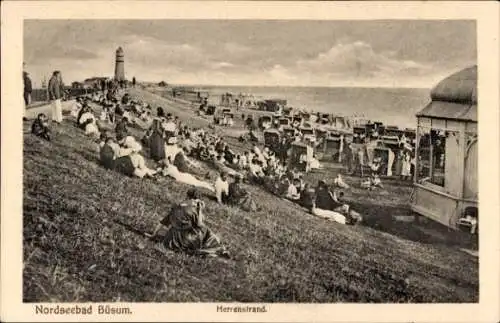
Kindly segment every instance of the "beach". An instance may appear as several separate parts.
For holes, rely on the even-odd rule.
[[[213,86],[195,86],[197,90],[209,91],[210,101],[214,104],[220,103],[220,96],[225,93],[231,93],[236,96],[241,93],[253,95],[258,99],[285,99],[290,107],[324,113],[329,113],[348,116],[356,115],[362,116],[373,121],[380,121],[388,125],[394,125],[403,128],[416,128],[415,114],[430,102],[429,89],[391,88],[374,88],[306,87],[255,87],[241,86],[237,87]],[[170,96],[171,90],[155,87],[154,91],[166,97]]]

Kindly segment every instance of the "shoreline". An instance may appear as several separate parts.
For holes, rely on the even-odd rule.
[[[315,89],[316,87],[304,87],[254,86],[250,87],[240,86],[233,86],[236,92],[226,91],[229,87],[214,85],[207,85],[198,87],[194,86],[181,85],[180,87],[193,88],[197,90],[205,91],[209,93],[209,97],[216,98],[212,103],[209,101],[209,105],[214,105],[220,108],[229,108],[234,113],[256,114],[271,115],[271,112],[248,108],[240,108],[220,106],[219,100],[222,93],[231,93],[233,97],[237,97],[239,93],[243,93],[257,100],[281,98],[287,100],[288,106],[293,108],[294,111],[300,111],[308,113],[312,115],[321,114],[327,114],[340,117],[364,120],[374,122],[380,122],[386,126],[397,126],[399,130],[412,129],[416,129],[417,123],[416,112],[405,114],[396,114],[396,112],[406,111],[408,112],[412,111],[405,104],[401,103],[392,115],[397,116],[391,119],[391,114],[373,116],[379,112],[389,112],[381,108],[375,112],[367,113],[365,108],[362,112],[352,110],[355,106],[350,107],[346,105],[342,107],[345,103],[332,101],[332,107],[322,109],[320,108],[294,107],[294,104],[290,104],[290,96],[286,93],[275,95],[262,94],[243,91],[241,90],[250,90],[254,88],[262,89],[266,88],[273,89],[292,89],[296,88],[305,89]],[[191,101],[173,97],[167,93],[176,85],[168,85],[167,87],[151,86],[145,86],[144,90],[153,93],[170,100],[175,100],[184,101],[186,104],[198,107],[200,103],[195,103]],[[380,87],[376,88],[370,87],[345,87],[345,89],[364,90],[409,90],[426,91],[425,99],[421,96],[422,104],[418,104],[418,110],[424,107],[430,100],[430,90],[425,88],[388,88]],[[344,89],[344,87],[317,87],[322,89]],[[370,106],[369,100],[365,106]],[[398,96],[391,95],[394,99]],[[341,104],[336,108],[335,104]]]

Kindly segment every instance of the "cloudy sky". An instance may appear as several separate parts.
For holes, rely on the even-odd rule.
[[[476,29],[474,21],[339,21],[190,20],[27,20],[24,25],[24,60],[35,85],[39,85],[44,76],[50,76],[51,71],[58,69],[62,71],[65,84],[93,76],[112,76],[114,72],[114,58],[116,47],[122,46],[125,53],[125,76],[130,79],[134,76],[141,81],[161,81],[183,84],[254,85],[329,86],[421,87],[430,88],[441,79],[456,70],[476,63]]]

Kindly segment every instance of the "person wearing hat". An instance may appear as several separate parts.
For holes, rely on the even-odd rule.
[[[152,238],[156,238],[158,233],[162,227],[168,228],[163,240],[163,246],[169,249],[194,255],[214,257],[219,256],[229,258],[229,253],[218,237],[205,225],[205,216],[203,212],[205,204],[201,199],[201,195],[196,189],[189,189],[187,193],[187,199],[183,202],[174,206],[170,211],[160,222],[151,234],[145,234]]]

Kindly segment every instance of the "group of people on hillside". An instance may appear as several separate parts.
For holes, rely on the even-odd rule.
[[[168,176],[188,184],[204,188],[215,193],[215,186],[207,182],[200,181],[190,174],[180,172],[173,164],[172,160],[168,158],[160,161],[156,169],[149,168],[143,155],[144,150],[139,140],[130,134],[128,127],[130,123],[126,117],[115,115],[114,129],[100,129],[99,155],[101,165],[107,169],[113,169],[130,176],[135,176],[140,178],[149,177]],[[164,246],[173,249],[199,255],[229,257],[229,254],[218,238],[205,224],[203,211],[204,203],[201,199],[199,191],[191,188],[188,192],[187,200],[176,205],[160,223],[160,227],[148,236],[155,238],[161,226],[169,227],[163,238]],[[89,124],[94,124],[96,117],[89,117],[95,112],[90,106],[92,98],[78,98],[72,112],[78,127],[85,131]],[[128,106],[123,108],[134,116],[141,112],[135,111]],[[113,109],[115,114],[117,104],[113,102],[115,109]],[[97,101],[106,105],[106,101]],[[90,116],[85,117],[86,113]]]
[[[78,98],[71,113],[76,120],[76,125],[88,135],[95,135],[100,138],[99,147],[100,164],[107,169],[113,169],[127,175],[142,178],[157,178],[166,176],[194,187],[188,191],[187,201],[175,206],[160,225],[169,227],[164,239],[166,247],[191,253],[218,256],[228,256],[227,250],[220,242],[216,235],[205,226],[203,213],[204,203],[200,198],[200,188],[208,191],[215,195],[216,202],[237,207],[249,212],[257,212],[260,208],[243,183],[247,182],[259,185],[276,195],[305,207],[316,216],[344,224],[356,224],[362,219],[342,199],[344,193],[330,190],[325,182],[320,182],[314,190],[305,182],[301,174],[288,169],[286,161],[279,158],[267,148],[261,149],[255,144],[252,149],[239,154],[234,152],[222,137],[210,134],[202,128],[191,128],[181,123],[179,119],[161,108],[157,109],[156,117],[152,117],[151,107],[139,102],[134,102],[127,95],[108,97],[104,94],[97,94],[93,96]],[[129,127],[135,125],[134,120],[147,117],[149,126],[140,141],[131,134]],[[214,182],[207,180],[210,174],[204,172],[201,163],[206,163],[218,173]],[[148,167],[143,154],[147,152],[152,160],[156,162],[156,167]],[[91,105],[96,104],[101,105],[101,117],[97,117]],[[335,183],[338,188],[348,188],[339,175]],[[44,126],[47,121],[45,117],[36,122]],[[155,236],[158,232],[159,228],[150,235]]]

